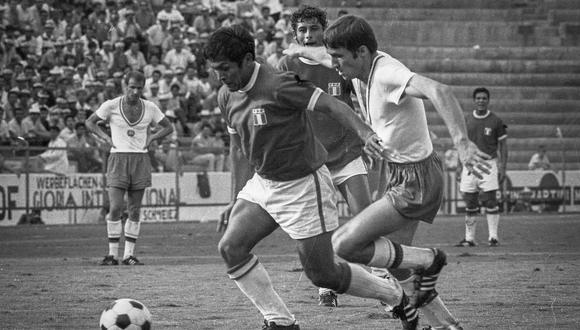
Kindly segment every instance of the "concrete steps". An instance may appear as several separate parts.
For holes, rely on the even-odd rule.
[[[556,125],[525,125],[511,124],[508,128],[508,136],[511,138],[525,138],[529,139],[534,138],[546,138],[557,137],[556,132]],[[577,129],[578,124],[573,124],[571,125],[558,125],[562,132],[563,136],[573,138],[580,138],[580,130]],[[450,137],[446,126],[441,124],[442,125],[429,125],[430,130],[439,138],[445,138]],[[580,152],[580,149],[576,150]]]
[[[471,85],[494,86],[580,86],[580,75],[572,73],[549,74],[543,73],[538,74],[534,73],[508,73],[504,74],[500,73],[434,73],[424,73],[425,76],[449,85]]]
[[[402,59],[401,61],[415,72],[424,73],[434,72],[449,73],[498,73],[502,74],[519,73],[544,73],[548,74],[557,73],[576,74],[580,73],[580,57],[576,60],[536,60],[514,59],[456,59],[447,58],[443,59]]]
[[[369,22],[373,28],[378,40],[388,41],[385,46],[393,45],[402,46],[472,46],[477,45],[481,47],[500,46],[506,46],[546,45],[559,46],[562,42],[558,27],[550,26],[547,22],[537,22],[505,21],[396,21],[373,20]]]
[[[521,20],[521,14],[518,10],[496,9],[477,9],[477,15],[473,15],[473,9],[469,8],[407,8],[367,7],[363,8],[349,7],[331,7],[326,8],[327,16],[330,20],[337,18],[339,10],[345,10],[350,14],[360,16],[371,21],[377,20],[388,21],[493,21],[497,22],[502,21],[510,21]],[[559,13],[555,13],[555,19],[558,19],[564,15]]]
[[[523,113],[541,113],[545,114],[552,113],[564,113],[571,118],[578,118],[580,114],[579,104],[578,100],[553,99],[549,100],[545,99],[508,99],[495,100],[495,94],[493,90],[491,92],[491,97],[490,108],[491,108],[500,115],[509,112],[520,111]],[[470,95],[463,95],[463,99],[456,95],[458,98],[463,110],[466,111],[473,108],[473,100]],[[425,101],[426,112],[435,112],[436,111],[433,106],[429,101]]]
[[[496,111],[494,106],[494,111],[502,120],[505,124],[511,127],[511,125],[553,125],[557,126],[562,125],[576,124],[580,125],[580,114],[571,116],[566,113],[542,113],[544,112],[529,113],[524,111],[518,112],[515,111],[511,112],[502,112]],[[444,123],[440,115],[434,111],[427,111],[426,114],[428,123],[434,125],[443,125]]]
[[[419,46],[383,45],[386,52],[393,56],[402,60],[417,59],[425,60],[446,59],[460,59],[507,60],[567,60],[578,61],[580,58],[580,47],[562,47],[546,46],[524,47],[517,47],[513,46],[509,47],[473,47],[473,44],[468,47],[459,45],[454,47],[432,46]]]
[[[538,86],[540,87],[532,86],[488,86],[493,99],[533,99],[537,100],[554,99],[576,100],[580,100],[580,87]],[[482,85],[464,85],[462,86],[450,86],[457,97],[464,98],[471,97],[474,89]]]

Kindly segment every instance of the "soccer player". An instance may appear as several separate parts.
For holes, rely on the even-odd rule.
[[[205,51],[209,66],[223,84],[218,93],[218,104],[231,136],[232,173],[235,199],[225,212],[230,221],[218,247],[228,269],[228,275],[264,316],[264,329],[300,329],[294,317],[273,287],[266,269],[251,251],[255,245],[279,227],[297,242],[300,259],[306,275],[315,285],[351,295],[382,300],[393,307],[394,314],[401,319],[404,329],[416,329],[418,321],[417,311],[410,303],[396,279],[374,276],[359,265],[335,261],[331,241],[332,233],[338,226],[336,200],[329,171],[325,165],[327,153],[321,143],[316,139],[306,113],[310,111],[322,111],[330,114],[344,126],[353,129],[365,143],[365,148],[376,157],[380,157],[382,147],[375,133],[347,105],[291,73],[282,72],[256,62],[253,36],[240,25],[220,28],[210,36]],[[250,179],[250,165],[255,172]]]
[[[506,126],[500,118],[488,109],[490,94],[488,89],[481,87],[473,90],[473,99],[475,108],[471,114],[466,116],[469,138],[482,150],[492,156],[490,173],[484,175],[481,179],[470,174],[468,169],[459,168],[460,178],[460,190],[466,205],[465,228],[465,238],[456,246],[476,247],[475,239],[477,216],[480,211],[479,196],[481,191],[482,203],[485,208],[488,227],[488,245],[494,247],[499,244],[498,235],[499,219],[500,221],[499,208],[496,193],[506,176],[506,170],[508,154]]]
[[[333,237],[334,248],[338,255],[346,260],[374,267],[387,268],[410,290],[414,291],[413,298],[416,307],[423,308],[428,320],[434,328],[455,329],[460,327],[454,319],[446,320],[437,316],[448,314],[441,302],[435,289],[437,279],[446,262],[445,253],[438,249],[427,249],[407,246],[401,244],[411,244],[419,222],[432,223],[442,202],[443,175],[441,162],[433,150],[422,99],[429,99],[443,118],[448,128],[461,160],[472,174],[481,178],[481,173],[489,172],[486,161],[489,157],[468,140],[466,126],[459,103],[447,86],[412,72],[400,62],[387,54],[379,51],[374,33],[368,22],[358,16],[346,15],[341,17],[328,27],[324,34],[326,52],[308,47],[298,47],[289,50],[334,68],[346,79],[352,79],[356,94],[364,116],[379,136],[385,148],[379,193],[382,197],[337,230]],[[427,309],[433,301],[439,305],[435,310]],[[383,236],[395,234],[397,241]],[[418,289],[413,289],[416,280]]]
[[[140,209],[145,188],[151,186],[151,167],[149,155],[147,150],[152,141],[161,139],[170,134],[173,129],[170,122],[155,104],[141,98],[145,80],[144,76],[140,72],[132,71],[127,76],[127,88],[125,94],[114,99],[105,101],[86,121],[86,128],[111,146],[110,155],[108,161],[106,178],[110,203],[110,220],[107,220],[107,230],[109,245],[109,254],[102,260],[101,265],[118,265],[118,256],[119,242],[122,231],[122,218],[125,204],[124,199],[126,193],[128,216],[124,228],[125,246],[123,260],[123,265],[144,265],[135,256],[135,244],[140,232]],[[107,135],[97,123],[102,120],[110,122],[111,136]],[[150,133],[150,128],[155,122],[162,128],[154,133]]]
[[[330,171],[334,186],[338,189],[346,201],[352,214],[357,214],[371,203],[371,197],[366,166],[361,156],[363,144],[355,132],[343,126],[339,122],[323,112],[307,112],[316,136],[324,146],[328,153],[326,165]],[[301,79],[310,81],[330,95],[344,102],[353,108],[351,96],[353,89],[350,80],[345,80],[334,70],[302,57],[292,57],[286,55],[279,61],[278,68],[285,71],[294,71]],[[326,12],[320,8],[304,5],[291,14],[291,26],[296,42],[300,45],[308,47],[323,47],[323,32],[327,25]],[[338,303],[337,295],[333,291],[326,288],[319,288],[319,304],[331,307],[337,307]]]

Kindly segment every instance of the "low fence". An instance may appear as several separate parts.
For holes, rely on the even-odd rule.
[[[17,224],[23,215],[31,214],[33,210],[39,210],[44,224],[85,224],[98,222],[101,210],[107,201],[104,173],[70,173],[66,175],[59,175],[51,173],[32,173],[25,171],[21,173],[10,173],[0,174],[0,226],[8,226]],[[175,172],[152,173],[152,187],[146,189],[141,212],[141,219],[146,222],[183,221],[206,221],[217,220],[224,207],[231,199],[231,176],[229,172],[185,172],[180,170]],[[549,171],[508,171],[508,177],[503,190],[498,192],[503,212],[537,211],[548,212],[580,212],[580,171],[555,172]],[[445,178],[445,199],[441,209],[441,214],[461,214],[465,209],[456,181],[455,172],[447,172]],[[348,216],[349,212],[345,202],[340,200],[339,210],[340,216]],[[376,173],[370,173],[371,185],[378,180],[373,179]]]

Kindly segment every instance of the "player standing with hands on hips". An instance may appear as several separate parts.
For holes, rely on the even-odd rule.
[[[110,155],[108,159],[106,176],[110,203],[110,220],[107,220],[107,232],[109,244],[109,252],[100,265],[118,265],[118,255],[119,241],[123,231],[122,224],[122,219],[125,202],[124,198],[127,193],[128,218],[124,227],[125,244],[124,255],[122,263],[126,265],[144,265],[135,256],[135,244],[140,232],[140,209],[145,189],[151,185],[151,167],[148,148],[152,141],[162,139],[173,132],[171,123],[154,103],[141,98],[145,82],[144,74],[134,71],[127,74],[127,89],[124,95],[104,102],[86,121],[86,128],[111,146]],[[111,137],[96,123],[100,121],[106,121],[110,123]],[[152,124],[157,124],[162,127],[154,133],[150,131]]]
[[[328,27],[324,34],[326,48],[296,47],[289,49],[286,53],[309,58],[336,70],[346,79],[352,79],[361,110],[367,122],[379,136],[384,147],[379,186],[380,198],[337,230],[332,240],[336,253],[345,260],[380,268],[387,268],[404,286],[416,307],[422,309],[431,326],[437,329],[460,329],[458,323],[450,315],[442,303],[435,288],[438,277],[446,263],[445,253],[438,249],[419,248],[410,246],[420,221],[432,223],[441,205],[443,194],[443,173],[441,161],[434,151],[428,128],[424,106],[422,99],[429,99],[446,123],[462,163],[474,175],[479,177],[489,171],[487,161],[490,157],[469,141],[465,121],[458,101],[447,86],[413,72],[388,54],[378,51],[378,45],[373,30],[365,19],[352,15],[344,15]],[[397,241],[384,237],[396,233]]]

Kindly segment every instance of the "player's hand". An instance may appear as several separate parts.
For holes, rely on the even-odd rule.
[[[220,214],[220,219],[218,223],[217,232],[225,231],[228,225],[230,216],[235,202],[234,200],[227,205],[225,210]]]
[[[466,142],[460,143],[457,147],[459,158],[462,164],[467,170],[469,174],[472,174],[481,180],[483,178],[482,174],[490,174],[491,165],[487,161],[491,159],[491,156],[479,150],[475,144],[471,141],[467,140]]]
[[[364,152],[372,158],[379,159],[383,158],[383,153],[384,149],[382,145],[382,140],[378,137],[376,133],[373,132],[372,134],[369,134],[365,141]]]

